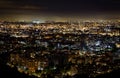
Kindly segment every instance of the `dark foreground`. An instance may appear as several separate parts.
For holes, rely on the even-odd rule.
[[[27,75],[18,72],[16,69],[11,69],[10,67],[4,66],[2,68],[0,67],[0,73],[1,75],[0,75],[0,78],[37,78],[37,77],[34,77],[32,76],[31,77]],[[101,75],[95,78],[119,78],[120,77],[120,74],[119,73],[120,73],[120,69],[116,70],[108,74],[105,74],[105,75]],[[87,76],[80,76],[79,75],[74,77],[74,78],[89,78]],[[65,77],[65,78],[69,78],[69,77]],[[52,78],[52,77],[49,77]],[[0,65],[1,66],[1,65]]]
[[[23,73],[19,73],[16,68],[11,68],[8,66],[3,63],[5,62],[0,61],[0,78],[36,78],[38,77],[30,76],[29,76]],[[116,69],[118,70],[115,70],[110,73],[102,75],[97,76],[96,78],[119,78],[120,76],[120,69]],[[73,77],[72,78],[90,78],[85,75],[77,75]],[[72,77],[63,77],[66,78],[70,78]],[[52,78],[54,77],[50,77],[48,78]]]

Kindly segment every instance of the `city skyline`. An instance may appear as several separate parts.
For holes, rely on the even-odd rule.
[[[91,78],[107,78],[111,77],[114,78],[118,78],[115,76],[119,76],[120,70],[120,1],[116,0],[0,0],[0,74],[1,78],[5,77],[20,78],[80,78],[86,78],[84,77]]]

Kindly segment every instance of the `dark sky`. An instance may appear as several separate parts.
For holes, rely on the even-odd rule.
[[[27,18],[25,19],[45,18],[49,19],[54,18],[69,17],[86,16],[100,16],[111,15],[109,16],[114,15],[112,16],[117,15],[119,15],[120,11],[120,0],[0,0],[0,19],[10,19],[8,18],[14,19],[12,18],[17,19],[22,19]]]

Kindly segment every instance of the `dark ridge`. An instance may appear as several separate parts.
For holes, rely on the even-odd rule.
[[[21,72],[17,71],[17,68],[12,68],[6,65],[7,60],[6,62],[7,59],[7,56],[10,54],[6,55],[8,54],[1,54],[0,57],[0,78],[37,78],[33,76],[29,76],[23,73],[19,73]]]
[[[109,73],[97,76],[96,78],[120,78],[120,68],[118,69],[116,69]]]

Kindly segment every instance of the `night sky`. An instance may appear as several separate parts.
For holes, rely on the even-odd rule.
[[[55,20],[59,20],[69,18],[82,18],[99,17],[103,18],[104,17],[117,17],[118,19],[120,12],[120,0],[0,0],[0,20],[31,20],[38,19]]]

